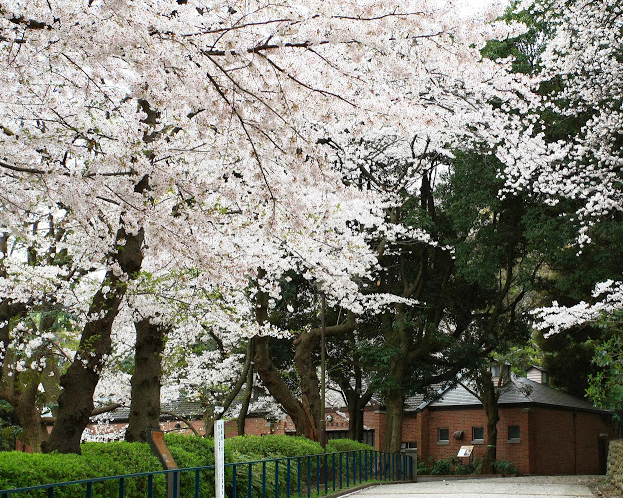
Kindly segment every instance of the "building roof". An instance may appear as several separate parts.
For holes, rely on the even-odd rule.
[[[187,401],[179,400],[180,401],[162,403],[160,420],[168,420],[180,417],[187,419],[194,419],[201,418],[203,414],[200,402]],[[105,413],[97,416],[98,418],[106,420],[110,422],[120,422],[129,420],[130,408],[123,406],[111,412]]]
[[[535,382],[523,377],[513,375],[499,398],[498,405],[510,405],[523,404],[547,406],[585,411],[598,412],[605,414],[609,411],[597,408],[589,402],[554,389],[546,385]],[[460,384],[456,384],[444,390],[434,400],[422,402],[418,407],[418,411],[428,408],[442,408],[457,407],[480,406],[481,402],[464,387]]]

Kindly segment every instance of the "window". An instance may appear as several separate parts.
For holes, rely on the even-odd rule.
[[[519,442],[520,440],[520,426],[514,425],[510,426],[508,426],[508,440],[511,442]]]
[[[480,444],[484,443],[484,428],[482,427],[472,427],[472,443],[480,443]]]
[[[438,431],[438,444],[449,444],[449,429],[447,428],[439,428]]]

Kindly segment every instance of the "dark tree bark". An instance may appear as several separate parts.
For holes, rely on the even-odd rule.
[[[255,355],[254,359],[256,367],[264,385],[291,418],[295,426],[297,435],[303,435],[312,440],[317,440],[318,438],[315,422],[310,411],[305,409],[303,403],[296,398],[285,383],[280,373],[274,366],[270,357],[267,337],[255,337]]]
[[[160,394],[162,367],[162,355],[164,351],[165,339],[168,327],[160,323],[151,323],[148,317],[135,322],[136,339],[134,370],[131,381],[131,398],[129,422],[125,435],[126,442],[147,442],[147,429],[160,429],[159,421],[161,412]]]
[[[242,387],[248,379],[248,374],[251,369],[251,365],[253,356],[253,341],[251,338],[247,344],[243,369],[232,389],[228,391],[221,403],[222,411],[219,413],[215,413],[213,409],[206,413],[205,417],[205,436],[210,437],[214,435],[214,425],[215,421],[220,420],[238,395]]]
[[[46,439],[48,434],[46,429],[46,425],[36,405],[37,385],[24,386],[21,391],[17,392],[11,401],[9,401],[14,408],[14,412],[23,431],[20,437],[22,441],[30,446],[33,452],[37,453],[41,451],[41,446]]]
[[[245,433],[245,424],[250,404],[253,391],[254,368],[254,364],[251,364],[247,374],[246,382],[242,405],[240,411],[237,421],[237,431],[239,436],[244,435]]]
[[[349,415],[349,424],[348,437],[352,440],[363,442],[364,438],[364,409],[372,398],[374,392],[369,389],[362,394],[362,370],[360,366],[355,365],[353,373],[355,387],[351,386],[351,382],[342,371],[335,371],[330,375],[336,383],[340,386],[345,398]]]
[[[494,473],[494,463],[497,457],[497,424],[499,420],[498,400],[501,394],[503,388],[501,385],[496,386],[493,381],[491,373],[488,366],[482,366],[475,371],[473,377],[474,385],[472,387],[463,383],[461,385],[473,395],[482,403],[487,419],[486,450],[482,462],[481,472],[484,474],[490,474]],[[500,384],[505,380],[500,379]]]
[[[62,390],[58,400],[58,413],[57,420],[47,442],[43,446],[43,452],[80,453],[80,442],[82,433],[88,424],[90,415],[94,408],[93,397],[106,355],[112,350],[111,334],[113,323],[119,311],[119,307],[127,289],[127,283],[112,270],[108,270],[102,285],[95,295],[89,308],[89,319],[84,327],[79,345],[74,360],[62,378],[60,383]],[[130,277],[141,269],[143,257],[142,247],[144,235],[142,228],[136,234],[128,233],[121,227],[116,234],[116,242],[126,241],[119,250],[110,254],[110,258],[119,264],[123,272]]]

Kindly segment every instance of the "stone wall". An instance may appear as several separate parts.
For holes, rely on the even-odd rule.
[[[608,475],[613,484],[619,491],[623,493],[623,439],[611,441],[609,446],[608,461]]]

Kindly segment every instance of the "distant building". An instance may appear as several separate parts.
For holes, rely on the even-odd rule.
[[[597,408],[585,401],[556,390],[548,386],[547,372],[536,366],[527,371],[528,378],[513,376],[503,390],[498,402],[500,419],[498,423],[497,458],[512,461],[522,474],[603,474],[606,470],[608,443],[615,435],[611,413]],[[403,428],[403,445],[408,446],[418,446],[418,460],[446,458],[457,455],[461,446],[474,446],[472,458],[483,458],[486,448],[486,415],[479,400],[464,387],[458,383],[439,393],[434,399],[420,403],[417,407],[413,407],[413,399],[406,410]]]

